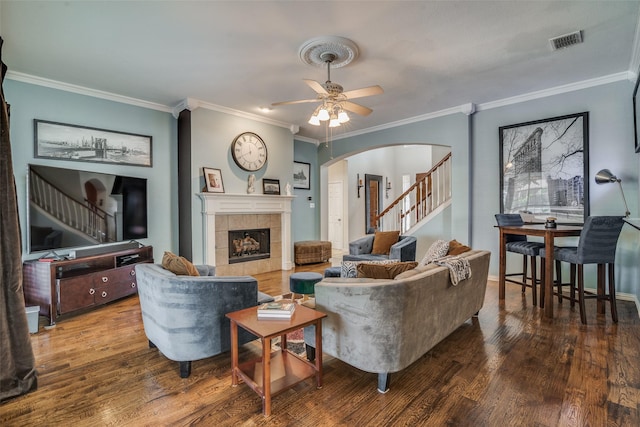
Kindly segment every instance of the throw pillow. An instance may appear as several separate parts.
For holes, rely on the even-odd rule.
[[[444,240],[436,240],[430,247],[427,251],[425,255],[420,262],[419,265],[426,265],[431,263],[435,260],[443,257],[447,255],[449,248],[449,242]]]
[[[199,276],[199,273],[196,267],[184,257],[178,256],[169,251],[165,251],[163,256],[162,263],[162,267],[168,270],[177,275]]]
[[[451,240],[449,243],[448,255],[459,255],[463,253],[471,250],[472,249],[468,246],[464,245],[460,243],[456,240]]]
[[[376,232],[374,236],[373,246],[371,254],[388,255],[390,251],[392,245],[398,242],[400,231],[389,231],[385,232]]]
[[[341,268],[341,273],[340,278],[357,278],[357,266],[361,263],[365,262],[371,264],[384,264],[397,263],[397,260],[381,260],[377,261],[342,261]]]
[[[417,262],[397,262],[390,264],[372,264],[364,262],[357,265],[357,277],[360,278],[387,279],[393,279],[398,275],[406,271],[414,269],[417,265]]]

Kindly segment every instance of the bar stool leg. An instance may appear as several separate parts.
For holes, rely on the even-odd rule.
[[[611,314],[613,322],[617,323],[618,321],[617,308],[615,292],[615,281],[614,272],[615,268],[613,263],[608,264],[608,268],[609,296],[611,308]]]
[[[526,291],[526,283],[528,274],[527,269],[527,256],[525,255],[523,255],[523,266],[522,285],[522,293],[525,293]]]
[[[535,256],[531,256],[531,274],[532,280],[531,284],[532,290],[532,302],[533,306],[537,306],[537,267],[536,258]]]
[[[556,276],[557,281],[556,283],[558,298],[559,303],[562,303],[562,275],[561,262],[556,260],[555,262]]]
[[[581,322],[586,325],[587,324],[586,315],[585,305],[584,286],[584,265],[579,263],[577,267],[578,271],[578,284],[579,302]]]

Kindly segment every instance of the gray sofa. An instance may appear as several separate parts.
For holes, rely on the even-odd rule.
[[[402,261],[415,261],[417,240],[414,236],[399,236],[398,242],[392,245],[388,255],[371,254],[375,235],[373,234],[368,234],[349,243],[349,255],[343,255],[343,261],[366,261],[377,260],[396,259]]]
[[[409,366],[478,312],[483,304],[486,289],[490,252],[475,250],[462,255],[469,261],[472,277],[453,286],[450,281],[448,268],[434,265],[420,266],[393,279],[337,278],[326,278],[315,285],[315,295],[316,309],[329,315],[323,322],[322,351],[364,371],[378,374],[378,391],[385,393],[389,387],[390,373],[397,372]],[[315,359],[315,331],[313,327],[307,327],[303,332],[309,360]]]
[[[250,276],[230,277],[215,277],[215,267],[204,265],[196,266],[201,276],[178,276],[165,269],[159,264],[137,264],[135,268],[143,323],[150,347],[156,347],[168,359],[179,362],[181,378],[190,376],[191,361],[207,358],[230,350],[230,324],[225,314],[234,311],[253,306],[263,302],[274,301],[271,297],[258,291],[257,280]],[[257,338],[243,329],[239,327],[239,343],[243,344]]]

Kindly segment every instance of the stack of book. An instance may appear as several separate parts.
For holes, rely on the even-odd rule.
[[[258,319],[290,319],[295,309],[295,303],[289,302],[272,302],[263,304],[258,307],[257,312]]]

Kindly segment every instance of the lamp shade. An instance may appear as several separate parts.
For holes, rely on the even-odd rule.
[[[603,169],[598,172],[595,176],[595,182],[598,184],[611,183],[616,182],[620,182],[620,178],[619,180],[609,169]]]

